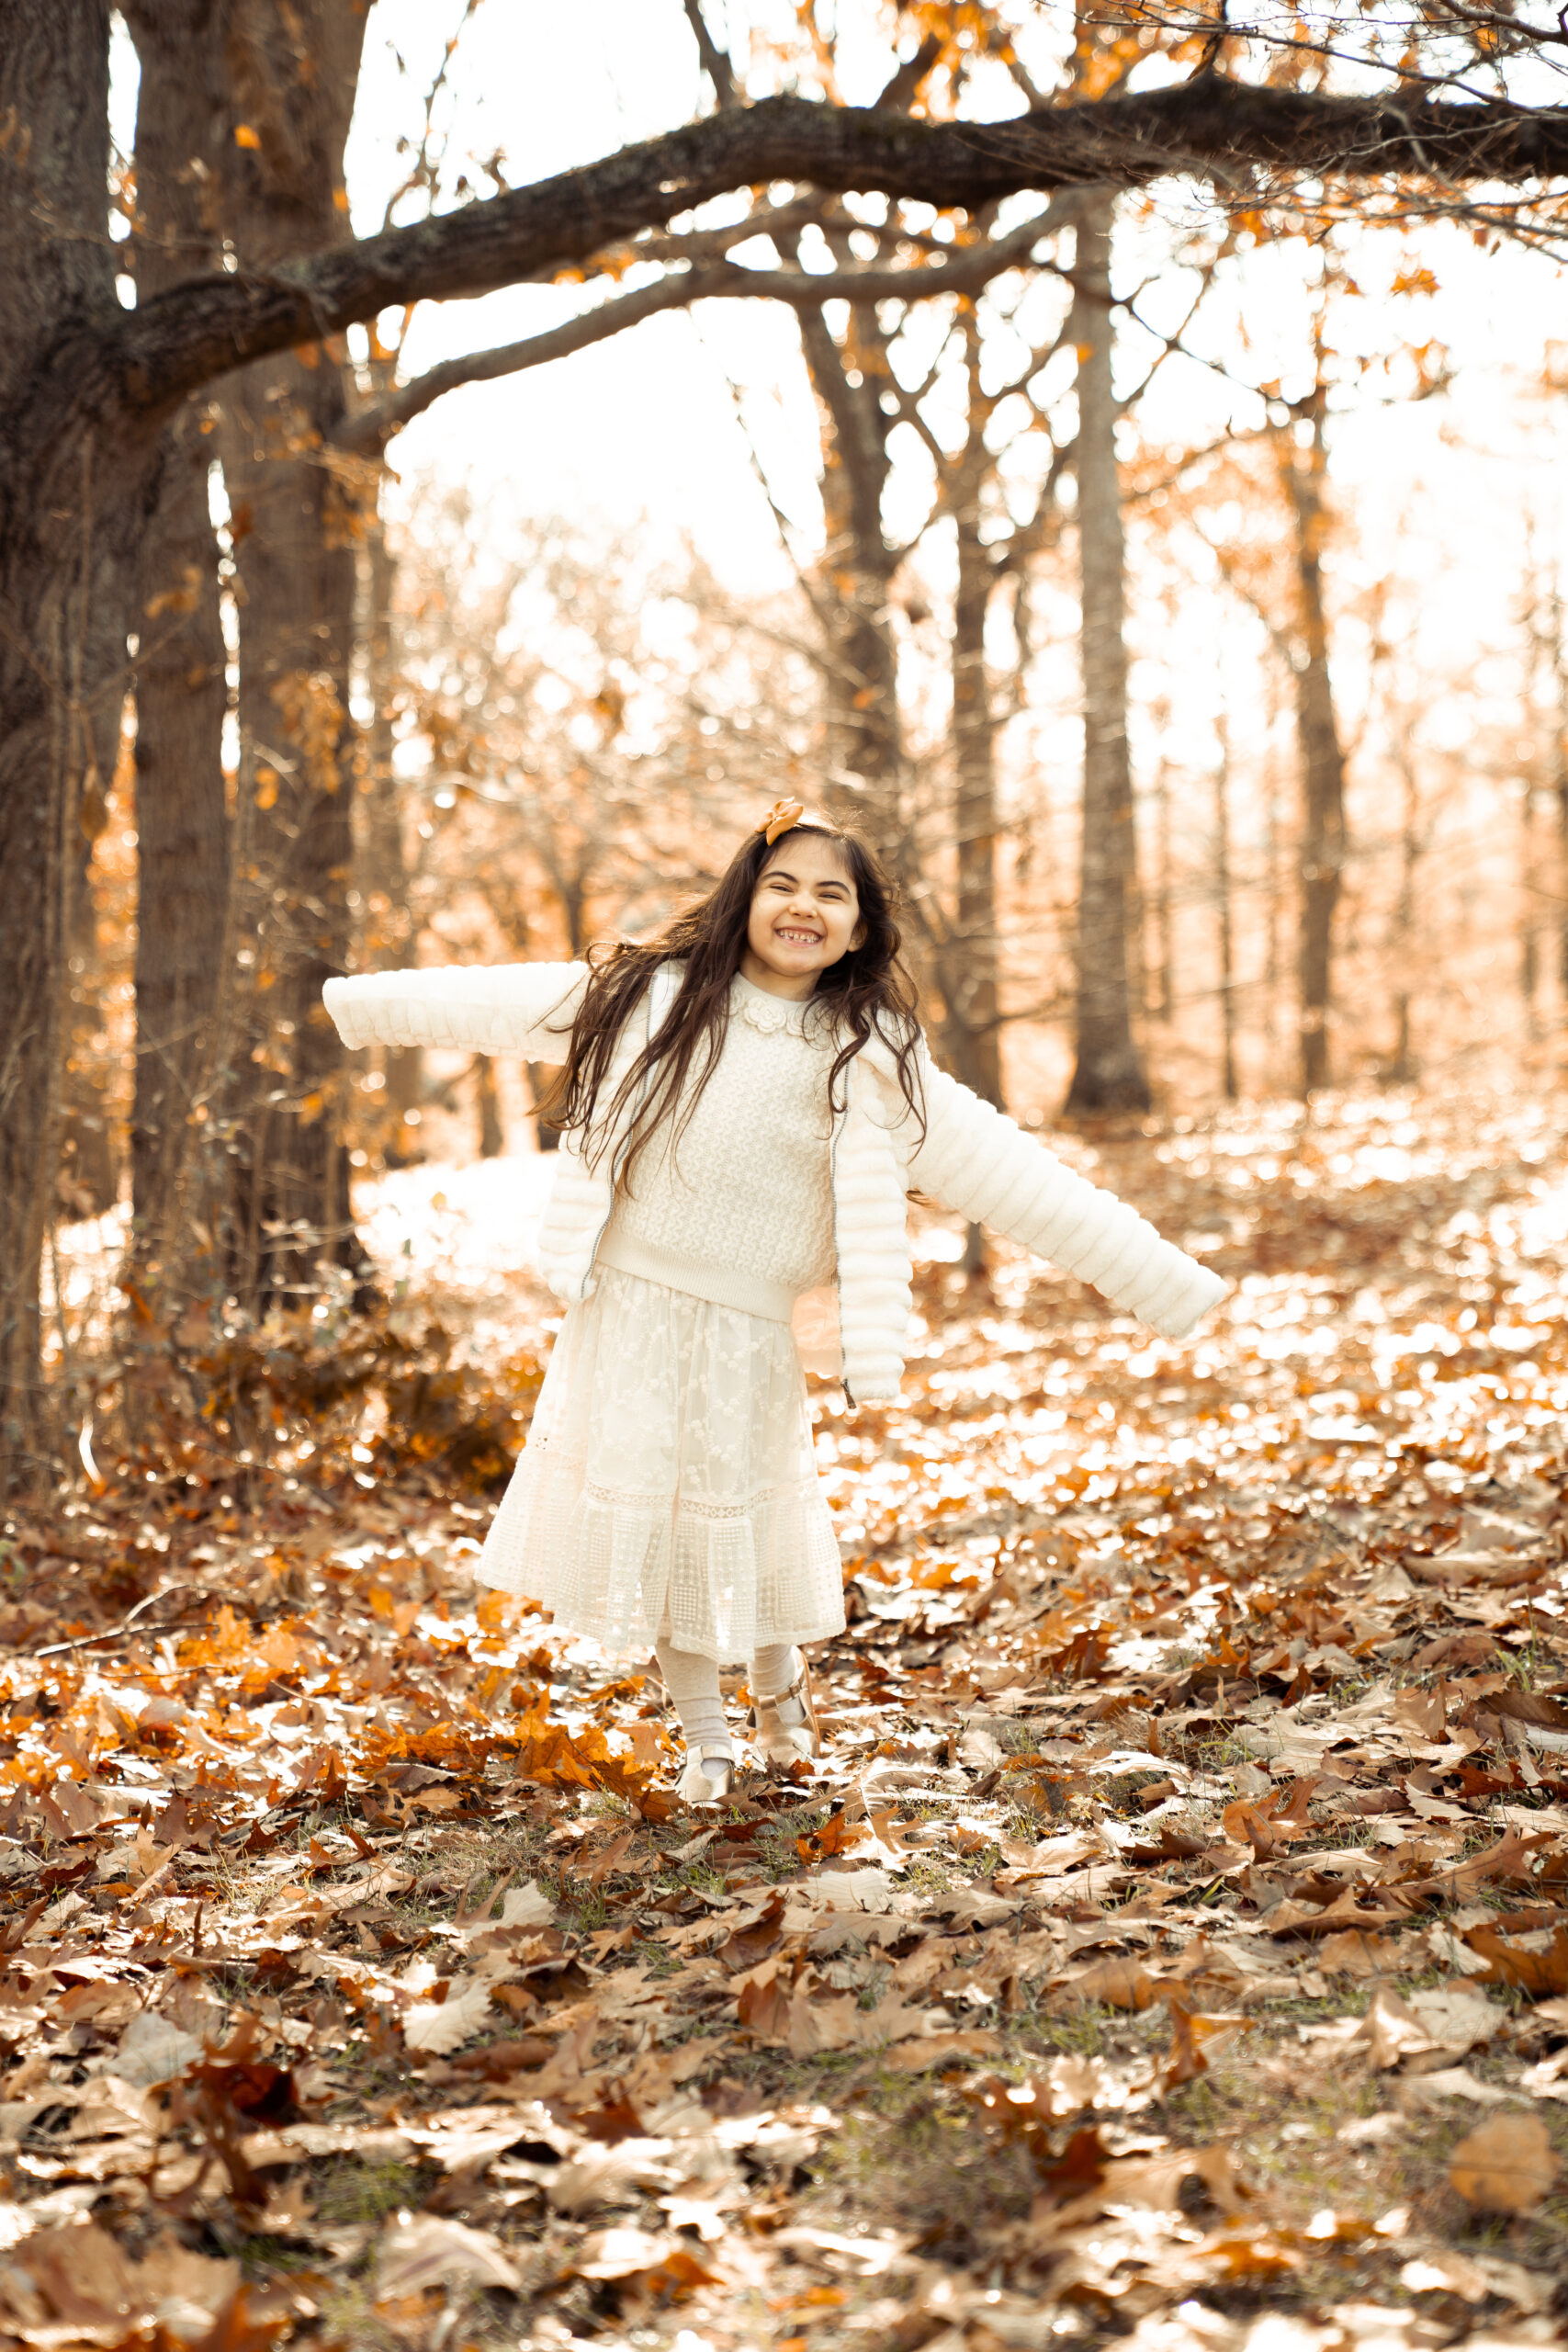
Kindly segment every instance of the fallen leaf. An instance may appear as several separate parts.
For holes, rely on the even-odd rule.
[[[427,2001],[415,2003],[404,2014],[401,2025],[407,2049],[433,2056],[446,2056],[484,2029],[491,2008],[491,1986],[479,1980],[452,1985],[443,2002]]]
[[[426,2214],[400,2214],[386,2224],[377,2252],[375,2285],[378,2301],[416,2293],[429,2286],[458,2281],[520,2291],[522,2279],[509,2254],[494,2235],[446,2217]]]
[[[1536,2115],[1509,2113],[1491,2116],[1452,2149],[1449,2165],[1449,2182],[1477,2211],[1517,2214],[1532,2211],[1552,2189],[1560,2168],[1544,2122]]]
[[[130,2021],[120,2037],[114,2053],[113,2071],[122,2079],[141,2087],[177,2078],[203,2056],[202,2040],[181,2030],[150,2010],[142,2010]]]
[[[1466,1931],[1464,1942],[1487,1963],[1484,1974],[1478,1981],[1513,1986],[1537,1999],[1568,1994],[1568,1927],[1559,1926],[1547,1951],[1535,1951],[1505,1938],[1497,1929],[1482,1927]]]
[[[1442,1738],[1446,1719],[1444,1702],[1439,1691],[1408,1689],[1396,1694],[1392,1710],[1393,1720],[1402,1727],[1413,1732],[1425,1742],[1436,1742]]]
[[[534,1880],[524,1886],[509,1890],[504,1896],[499,1919],[490,1924],[504,1929],[533,1928],[552,1925],[557,1917],[557,1906]]]
[[[1506,2012],[1479,1995],[1466,1990],[1438,1990],[1412,1992],[1407,2008],[1436,2047],[1462,2054],[1475,2048],[1487,2046],[1506,2021]]]
[[[885,2068],[898,2073],[917,2073],[951,2065],[958,2059],[997,2055],[1003,2046],[999,2033],[985,2030],[927,2032],[887,2047],[879,2063]]]
[[[1167,2091],[1177,2088],[1208,2071],[1208,2059],[1203,2051],[1207,2042],[1226,2040],[1251,2029],[1254,2021],[1241,2015],[1206,2015],[1190,2011],[1171,1987],[1162,1987],[1159,1991],[1171,2018],[1172,2044],[1162,2079]]]
[[[1409,2292],[1456,2294],[1475,2304],[1495,2297],[1529,2315],[1548,2309],[1555,2292],[1555,2281],[1493,2255],[1472,2256],[1452,2251],[1441,2251],[1407,2262],[1400,2273],[1400,2282]]]
[[[1116,2007],[1140,2011],[1147,2008],[1156,1996],[1154,1982],[1135,1960],[1108,1959],[1066,1980],[1053,1997],[1053,2006],[1060,2007],[1081,2001],[1091,2001]]]
[[[679,2301],[700,2286],[718,2284],[716,2275],[693,2255],[678,2238],[656,2236],[635,2227],[611,2228],[589,2236],[571,2261],[567,2275],[593,2279],[620,2281],[636,2280],[653,2294],[663,2294]]]

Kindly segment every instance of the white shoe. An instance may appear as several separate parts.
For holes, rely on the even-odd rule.
[[[811,1700],[809,1669],[803,1657],[799,1671],[787,1690],[774,1699],[753,1699],[750,1715],[750,1738],[767,1762],[786,1769],[795,1762],[814,1760],[821,1752],[821,1735]]]
[[[728,1803],[733,1792],[736,1770],[735,1758],[729,1752],[702,1748],[689,1753],[677,1784],[676,1796],[687,1805],[705,1806]]]

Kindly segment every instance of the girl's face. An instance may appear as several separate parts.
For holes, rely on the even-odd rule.
[[[819,974],[860,944],[863,936],[856,888],[846,863],[832,840],[795,831],[784,835],[760,876],[751,902],[740,972],[756,986],[776,995],[801,1001],[811,995]]]

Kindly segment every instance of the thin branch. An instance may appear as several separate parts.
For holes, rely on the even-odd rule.
[[[876,108],[904,110],[908,108],[942,53],[944,44],[942,37],[934,32],[927,34],[913,55],[899,65],[874,102]]]
[[[713,86],[719,110],[734,107],[742,103],[742,94],[739,86],[731,60],[715,40],[705,22],[700,0],[683,0],[684,11],[696,43],[703,69]]]
[[[831,644],[829,610],[819,599],[808,569],[803,565],[795,548],[790,520],[777,502],[745,414],[741,388],[721,369],[731,397],[737,422],[747,447],[750,469],[773,517],[781,546],[795,573],[796,583],[821,632],[822,646],[814,650],[798,641],[756,624],[762,634],[807,656],[827,677],[837,674],[837,667],[827,650]]]
[[[805,228],[824,223],[824,200],[813,195],[779,204],[755,203],[743,222],[675,234],[651,232],[639,236],[630,249],[637,261],[693,265],[724,255],[745,238],[768,237],[782,250],[781,238],[795,236]]]
[[[467,0],[457,30],[446,40],[439,67],[425,95],[423,127],[420,142],[413,163],[401,183],[390,192],[384,208],[383,230],[391,228],[393,212],[402,198],[421,185],[433,189],[434,177],[430,157],[436,102],[448,77],[464,31],[481,0]]]
[[[897,270],[868,268],[816,275],[795,270],[763,271],[724,262],[669,275],[654,284],[606,301],[587,314],[534,337],[446,361],[346,419],[337,434],[337,446],[369,455],[444,394],[468,383],[511,375],[587,348],[658,313],[708,299],[777,299],[806,313],[818,315],[827,301],[919,300],[941,294],[972,292],[1027,258],[1032,244],[1066,224],[1075,206],[1066,195],[1000,240],[954,253],[940,269],[931,263]]]
[[[1187,311],[1174,333],[1167,334],[1154,327],[1137,311],[1135,294],[1117,305],[1161,345],[1138,385],[1117,403],[1118,414],[1125,414],[1144,397],[1155,377],[1175,353],[1211,367],[1228,379],[1227,371],[1190,350],[1183,339],[1212,287],[1220,261],[1227,256],[1228,243],[1214,253],[1202,268],[1199,284]]]

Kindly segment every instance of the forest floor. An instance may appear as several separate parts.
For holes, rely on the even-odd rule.
[[[699,2352],[1129,2344],[1145,2352],[1359,2352],[1562,2342],[1568,2322],[1568,1103],[1380,1095],[1271,1110],[1064,1148],[1235,1283],[1198,1339],[1173,1348],[1012,1250],[971,1286],[942,1220],[922,1223],[919,1333],[900,1406],[849,1417],[819,1388],[819,1452],[841,1522],[850,1628],[818,1661],[831,1749],[791,1781],[753,1775],[723,1818],[680,1813],[661,1686],[473,1586],[472,1557],[536,1387],[553,1313],[492,1212],[538,1192],[536,1165],[389,1179],[368,1222],[403,1287],[388,1312],[229,1345],[187,1330],[175,1355],[121,1370],[171,1434],[132,1463],[85,1438],[81,1488],[10,1523],[0,1559],[0,2346],[244,2352],[289,2341],[417,2352],[581,2344]],[[202,1432],[179,1431],[190,1369],[225,1402]]]

